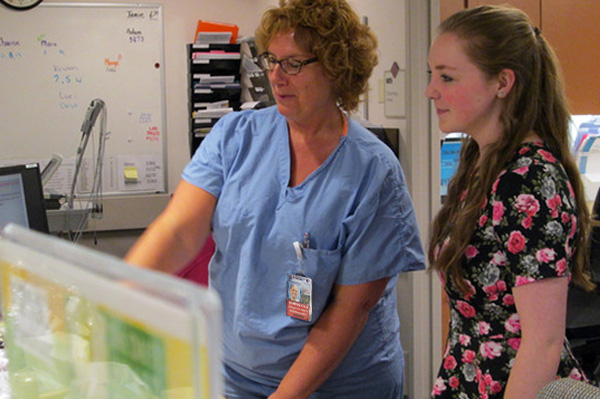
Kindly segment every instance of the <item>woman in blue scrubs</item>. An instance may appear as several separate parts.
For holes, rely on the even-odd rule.
[[[130,263],[174,273],[193,258],[211,231],[217,248],[210,264],[210,284],[220,295],[223,307],[223,368],[226,398],[239,398],[402,398],[404,369],[396,297],[397,276],[400,272],[424,269],[424,258],[413,207],[398,158],[380,140],[346,115],[355,110],[377,60],[376,38],[344,0],[289,0],[265,12],[256,33],[260,64],[268,74],[277,105],[264,109],[232,113],[220,119],[203,142],[187,167],[170,203],[125,257]],[[299,285],[300,302],[288,300],[289,284]]]

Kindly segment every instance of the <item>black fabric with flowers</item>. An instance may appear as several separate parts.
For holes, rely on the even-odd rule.
[[[495,182],[483,208],[471,244],[466,250],[463,263],[464,276],[469,289],[469,295],[463,294],[450,284],[444,284],[451,310],[450,331],[442,365],[432,393],[433,398],[481,399],[501,398],[515,357],[521,341],[520,323],[512,295],[512,288],[549,277],[568,276],[571,258],[577,236],[576,202],[566,174],[562,166],[542,143],[526,143],[519,147],[514,157]],[[557,376],[581,379],[582,375],[565,339],[565,343]]]

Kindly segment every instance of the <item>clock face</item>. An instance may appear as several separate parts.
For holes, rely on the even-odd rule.
[[[19,10],[24,10],[32,8],[40,4],[43,0],[0,0],[0,4],[1,3],[11,8]]]

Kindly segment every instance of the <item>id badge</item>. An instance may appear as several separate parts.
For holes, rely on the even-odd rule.
[[[300,274],[288,274],[287,283],[286,315],[298,319],[309,322],[312,321],[312,279]]]

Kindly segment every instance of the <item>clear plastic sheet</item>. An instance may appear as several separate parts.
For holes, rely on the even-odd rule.
[[[0,231],[0,278],[5,328],[4,341],[7,351],[0,351],[0,399],[215,399],[220,397],[222,386],[220,371],[220,332],[221,310],[218,296],[204,287],[164,274],[129,266],[120,260],[59,239],[11,225]]]

